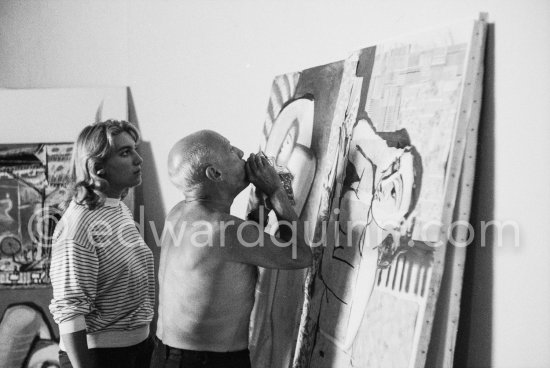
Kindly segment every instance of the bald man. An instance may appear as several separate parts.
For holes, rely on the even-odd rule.
[[[165,367],[250,367],[248,347],[249,320],[253,305],[258,266],[266,268],[295,269],[309,267],[312,261],[311,251],[304,240],[304,225],[296,215],[276,172],[262,155],[251,154],[247,161],[243,160],[243,152],[230,144],[227,139],[213,131],[203,130],[190,135],[178,141],[169,153],[168,164],[171,181],[179,188],[185,199],[176,205],[167,216],[163,234],[159,276],[159,306],[157,336],[167,348],[164,354]],[[230,214],[230,207],[235,197],[251,183],[254,185],[259,196],[267,198],[280,223],[279,239],[263,232],[263,222],[244,221]]]

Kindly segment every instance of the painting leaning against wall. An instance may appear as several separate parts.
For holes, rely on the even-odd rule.
[[[458,314],[457,300],[441,299],[439,294],[446,254],[454,255],[450,242],[456,197],[471,195],[472,180],[473,160],[463,163],[466,150],[470,158],[475,157],[475,135],[479,117],[485,24],[483,20],[460,23],[421,34],[402,37],[357,51],[345,60],[275,78],[261,150],[274,157],[277,164],[289,166],[289,160],[277,160],[279,156],[288,157],[300,133],[313,123],[313,138],[307,147],[314,161],[303,166],[313,170],[313,185],[293,185],[295,200],[299,217],[313,225],[308,233],[314,255],[314,264],[306,273],[269,270],[260,273],[250,344],[252,361],[258,366],[274,368],[391,367],[421,367],[425,366],[432,329],[446,330],[445,347],[436,359],[451,361]],[[329,79],[323,73],[331,67],[338,67],[336,83],[324,83]],[[444,271],[461,280],[462,268],[458,265]],[[445,317],[443,323],[435,326],[436,303]],[[294,87],[286,100],[277,86]],[[288,169],[298,181],[308,170],[292,170]],[[295,110],[307,110],[310,105],[315,114],[289,114]],[[468,220],[468,204],[461,208],[461,220]],[[306,91],[311,100],[295,100]],[[460,285],[455,285],[452,294],[460,296]],[[273,104],[279,98],[285,103]],[[274,140],[280,143],[272,150]]]
[[[50,285],[49,273],[51,236],[56,223],[61,216],[63,203],[66,197],[70,162],[73,147],[73,143],[49,143],[47,144],[10,144],[0,145],[0,288],[32,287]]]

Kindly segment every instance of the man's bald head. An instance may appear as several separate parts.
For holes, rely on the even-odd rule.
[[[168,171],[170,179],[174,185],[184,192],[186,192],[200,186],[206,180],[205,169],[209,166],[217,163],[219,159],[221,149],[227,144],[227,140],[219,134],[210,130],[201,130],[185,137],[178,141],[171,150],[168,156]]]

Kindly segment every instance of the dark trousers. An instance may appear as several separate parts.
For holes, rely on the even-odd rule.
[[[173,348],[165,345],[159,340],[155,338],[155,348],[153,360],[156,364],[155,367],[162,368],[251,368],[249,353],[248,349],[232,352],[222,352],[198,351]]]
[[[96,368],[149,368],[154,345],[153,338],[149,338],[138,344],[129,347],[115,348],[100,348],[90,349],[96,354],[98,363]],[[66,351],[59,350],[60,368],[73,368]]]

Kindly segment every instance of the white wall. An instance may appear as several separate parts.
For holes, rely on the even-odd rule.
[[[58,87],[123,86],[127,84],[127,47],[125,2],[89,1],[84,2],[64,1],[26,1],[2,0],[0,4],[0,51],[1,69],[0,86],[5,87],[21,88]]]
[[[494,131],[494,153],[481,150],[480,161],[486,154],[495,156],[494,182],[478,183],[489,192],[494,192],[494,219],[517,221],[521,234],[519,247],[510,246],[511,238],[493,245],[491,262],[477,264],[492,266],[492,270],[475,269],[476,275],[491,274],[491,284],[480,276],[473,281],[492,293],[492,298],[472,293],[472,315],[467,340],[472,346],[467,361],[469,366],[478,366],[490,360],[495,367],[550,367],[550,315],[547,311],[550,304],[550,248],[547,244],[545,231],[550,223],[550,174],[543,163],[549,156],[550,102],[550,3],[544,0],[502,1],[349,1],[345,3],[334,1],[228,1],[82,2],[62,1],[23,2],[11,0],[0,2],[0,87],[64,87],[130,85],[142,134],[150,149],[149,178],[145,178],[144,196],[145,208],[156,207],[145,216],[161,225],[163,215],[180,197],[167,180],[165,161],[169,148],[179,137],[201,128],[219,130],[247,153],[256,149],[271,82],[274,75],[343,59],[352,51],[394,36],[464,19],[476,18],[480,11],[489,11],[489,20],[494,23],[493,32],[490,94]],[[486,350],[476,315],[484,306],[475,303],[491,300],[492,342]],[[0,122],[4,136],[9,138],[11,126],[8,122]],[[235,206],[242,210],[244,203],[241,199]]]
[[[516,221],[519,225],[520,237],[519,247],[512,247],[513,239],[508,235],[494,252],[494,340],[495,362],[502,366],[550,366],[550,352],[547,348],[550,340],[550,318],[547,311],[550,304],[550,250],[547,239],[550,221],[549,211],[550,199],[550,171],[545,163],[550,157],[550,3],[526,1],[522,6],[510,2],[495,9],[495,138],[496,148],[495,187],[495,219]]]

